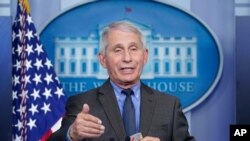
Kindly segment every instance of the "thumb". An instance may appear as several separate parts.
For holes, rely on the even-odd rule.
[[[83,104],[82,112],[85,113],[89,113],[90,109],[88,104]]]

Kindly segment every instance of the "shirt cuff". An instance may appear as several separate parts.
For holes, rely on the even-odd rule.
[[[70,135],[70,133],[71,125],[68,129],[66,139],[66,141],[72,141]]]

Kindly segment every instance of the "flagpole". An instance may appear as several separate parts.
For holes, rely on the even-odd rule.
[[[25,52],[26,46],[25,29],[26,24],[25,23],[26,16],[25,12],[29,11],[25,8],[25,4],[24,0],[19,0],[19,3],[17,4],[20,4],[21,15],[22,17],[20,22],[21,26],[21,44],[22,48],[21,57],[21,88],[22,92],[21,105],[21,117],[22,125],[21,134],[21,138],[25,141],[27,140],[27,118],[26,108],[27,110],[26,102],[27,102],[25,90],[27,82],[26,82],[25,78],[26,70],[26,66],[25,62],[26,58],[26,50]],[[27,6],[27,3],[26,4]]]

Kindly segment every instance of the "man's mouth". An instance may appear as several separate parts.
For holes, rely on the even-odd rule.
[[[120,70],[125,73],[129,73],[134,70],[134,67],[122,67]]]

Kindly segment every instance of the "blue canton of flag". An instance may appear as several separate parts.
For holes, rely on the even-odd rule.
[[[12,91],[13,113],[13,128],[12,141],[45,141],[54,130],[59,129],[56,123],[60,123],[60,120],[64,114],[64,108],[66,100],[66,97],[57,77],[51,62],[47,57],[47,55],[40,42],[33,22],[29,12],[29,7],[28,0],[19,0],[18,2],[16,18],[13,24],[13,41],[12,56],[13,70],[12,75],[13,85]]]

